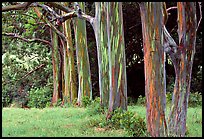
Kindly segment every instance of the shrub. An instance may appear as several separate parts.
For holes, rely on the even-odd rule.
[[[172,93],[168,92],[167,94],[166,92],[166,100],[167,104],[171,104],[172,100]]]
[[[92,100],[89,99],[91,98],[87,96],[83,96],[82,99],[82,106],[84,107],[88,107],[86,106],[90,105]]]
[[[5,107],[9,106],[10,105],[12,101],[12,97],[10,92],[6,92],[5,90],[2,90],[2,106]]]
[[[135,113],[133,112],[128,111],[124,111],[120,109],[116,109],[112,114],[112,115],[111,119],[107,120],[104,124],[103,122],[99,124],[101,127],[108,126],[111,128],[119,129],[123,129],[127,131],[129,135],[134,136],[138,136],[136,137],[142,136],[146,136],[146,124],[144,118],[142,118]]]
[[[127,97],[128,99],[128,106],[131,106],[136,104],[136,99],[135,99],[132,97]]]
[[[189,97],[188,106],[191,107],[202,106],[202,94],[198,92],[194,92],[196,93],[190,93]]]
[[[33,89],[33,87],[29,92],[29,94],[28,99],[29,97],[28,106],[30,107],[41,108],[45,108],[51,101],[52,96],[52,92],[49,87],[40,87],[42,88],[37,88]]]
[[[141,95],[140,95],[137,100],[137,104],[140,105],[145,106],[146,102],[146,97],[144,97]]]
[[[100,103],[100,97],[98,97],[94,99],[91,103],[88,108],[88,112],[90,116],[98,114],[104,114],[106,109],[106,108],[101,106]]]

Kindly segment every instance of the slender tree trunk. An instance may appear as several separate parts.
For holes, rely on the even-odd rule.
[[[188,101],[190,90],[190,86],[192,69],[194,56],[195,52],[196,34],[197,21],[196,16],[196,3],[194,2],[178,2],[177,6],[178,8],[178,24],[179,44],[178,51],[179,51],[177,55],[176,63],[174,63],[176,77],[173,96],[171,109],[168,121],[168,125],[169,131],[170,136],[185,136],[186,130],[186,119],[187,113]]]
[[[52,56],[53,72],[53,83],[54,87],[52,99],[52,104],[57,103],[58,100],[60,96],[60,89],[59,74],[59,60],[58,45],[58,38],[57,34],[53,31],[51,31],[51,38],[53,46],[52,49]]]
[[[64,50],[64,76],[65,80],[64,95],[64,101],[70,103],[76,98],[77,98],[77,89],[76,78],[76,74],[74,62],[73,44],[72,40],[71,31],[71,27],[70,25],[71,21],[69,18],[68,21],[67,19],[63,25],[63,31],[67,39],[67,41],[63,50]],[[64,4],[66,5],[64,6],[68,6],[69,2]]]
[[[110,82],[109,89],[110,87],[109,106],[107,115],[107,119],[109,119],[111,115],[111,112],[117,108],[122,108],[123,110],[127,110],[127,89],[126,72],[125,51],[124,37],[123,22],[122,6],[122,2],[108,2],[106,3],[107,11],[107,24],[108,44],[109,65],[109,84]]]
[[[165,116],[166,96],[165,98],[166,92],[166,84],[165,75],[166,77],[165,68],[165,58],[163,44],[163,28],[164,22],[162,10],[163,3],[161,2],[149,2],[143,3],[144,2],[140,3],[140,9],[142,25],[143,39],[144,54],[145,84],[146,106],[147,129],[151,136],[156,137],[167,136],[167,130]]]
[[[91,77],[89,60],[87,44],[86,36],[87,38],[86,31],[86,21],[85,21],[81,19],[76,19],[75,18],[74,23],[75,38],[76,48],[77,61],[78,71],[78,80],[79,84],[78,89],[78,101],[77,99],[78,105],[81,105],[81,100],[83,96],[87,96],[91,98],[89,99],[92,99],[92,92]],[[85,11],[84,4],[84,2],[79,2],[80,8],[81,6],[82,11]]]
[[[105,2],[95,2],[95,18],[93,26],[95,34],[97,49],[98,62],[99,74],[99,84],[100,98],[100,102],[102,106],[108,107],[109,95],[109,75],[108,71],[109,71],[108,45],[107,28],[106,20],[107,18],[107,10]]]

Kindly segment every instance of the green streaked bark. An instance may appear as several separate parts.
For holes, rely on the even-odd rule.
[[[163,43],[163,27],[164,23],[162,11],[163,9],[163,3],[161,2],[145,2],[147,3],[142,2],[141,4],[140,2],[140,9],[142,25],[143,39],[144,54],[145,84],[146,106],[147,129],[151,136],[156,137],[168,136],[167,135],[167,129],[165,117],[166,96],[166,84],[165,75],[166,77],[165,68],[165,59]]]
[[[178,2],[177,6],[178,8],[178,24],[179,44],[178,53],[177,57],[176,62],[174,65],[176,77],[173,96],[171,109],[168,120],[168,124],[169,132],[170,136],[185,136],[186,130],[186,123],[187,113],[188,101],[190,90],[191,77],[193,62],[195,52],[196,34],[197,21],[196,16],[196,3],[194,2]]]
[[[76,78],[76,74],[74,62],[73,44],[72,39],[71,31],[71,27],[70,25],[71,21],[69,18],[68,21],[67,19],[63,25],[63,31],[66,37],[67,41],[64,48],[64,74],[65,82],[64,97],[64,101],[70,103],[72,103],[75,98],[77,98],[77,89]],[[66,7],[69,2],[64,4],[66,4]]]
[[[106,20],[107,18],[107,11],[105,2],[95,2],[95,18],[93,26],[95,34],[97,49],[98,62],[99,74],[99,84],[100,98],[100,102],[102,106],[108,107],[109,97],[109,75],[108,71],[109,71],[108,45],[107,28]]]
[[[87,41],[86,36],[87,38],[86,31],[86,21],[77,18],[75,19],[74,20],[74,26],[75,38],[76,50],[77,60],[78,76],[78,80],[79,84],[78,89],[78,105],[81,105],[81,100],[83,96],[88,96],[91,100],[92,98],[92,90],[91,77],[89,60],[87,44]],[[79,2],[80,8],[81,6],[82,11],[85,11],[84,4],[84,2]]]
[[[53,83],[54,87],[52,99],[52,104],[57,103],[58,100],[60,96],[60,86],[59,77],[60,79],[59,74],[60,76],[59,71],[59,59],[58,46],[59,48],[58,43],[58,38],[57,34],[53,31],[51,31],[52,34],[51,35],[53,47],[52,48],[52,56],[53,72]]]
[[[124,37],[123,22],[122,7],[122,3],[120,2],[108,2],[106,3],[107,11],[107,24],[108,44],[109,65],[109,78],[110,84],[109,89],[110,87],[109,106],[108,111],[107,118],[109,118],[111,112],[117,108],[122,108],[123,110],[127,110],[127,89],[126,72],[125,51]]]

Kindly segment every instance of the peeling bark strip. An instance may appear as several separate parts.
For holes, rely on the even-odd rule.
[[[78,70],[78,79],[79,84],[78,89],[78,101],[77,99],[79,106],[81,103],[81,99],[83,96],[87,96],[91,98],[89,99],[92,99],[92,90],[91,79],[90,68],[88,52],[86,36],[86,21],[85,21],[81,19],[75,19],[74,22],[75,41],[76,45],[77,64]],[[85,12],[84,4],[83,2],[80,2],[79,5],[83,12],[84,10]]]
[[[117,108],[122,108],[123,110],[127,110],[127,90],[126,71],[125,50],[124,37],[123,22],[122,7],[122,3],[120,2],[108,2],[106,3],[107,11],[107,25],[108,41],[108,45],[109,65],[109,78],[110,84],[109,88],[110,88],[109,104],[109,108],[107,116],[108,119],[109,117],[111,112]]]
[[[194,56],[195,52],[196,34],[197,21],[196,12],[196,3],[194,2],[179,2],[177,3],[178,11],[178,23],[179,45],[179,49],[178,47],[179,54],[179,58],[176,59],[177,62],[174,65],[176,77],[173,96],[172,101],[172,105],[168,120],[168,124],[169,132],[170,136],[173,136],[184,137],[186,132],[186,123],[187,113],[188,101],[190,90],[190,86],[192,69]]]
[[[106,21],[107,15],[107,10],[105,2],[95,2],[95,20],[94,18],[93,26],[95,34],[97,49],[98,62],[99,74],[99,83],[100,97],[100,101],[102,106],[108,107],[109,95],[109,76],[108,72],[109,68],[109,63],[108,59],[109,59],[108,50],[108,46],[107,27]]]
[[[156,137],[167,136],[167,130],[165,116],[166,96],[165,98],[166,92],[165,68],[164,53],[163,41],[164,37],[164,29],[163,31],[164,22],[162,14],[163,7],[162,9],[163,3],[161,2],[145,2],[147,3],[142,2],[141,4],[140,2],[140,9],[142,25],[143,39],[144,54],[145,84],[146,105],[146,109],[147,129],[148,131],[152,137]]]

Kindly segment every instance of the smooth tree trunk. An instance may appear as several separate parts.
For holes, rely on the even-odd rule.
[[[63,50],[64,52],[64,82],[65,80],[64,94],[63,98],[64,102],[72,103],[75,98],[77,98],[77,89],[76,78],[76,74],[74,62],[73,44],[71,32],[72,29],[70,25],[71,21],[70,19],[69,19],[65,21],[63,25],[63,31],[66,37],[67,41]],[[68,6],[69,3],[65,3],[65,6]]]
[[[163,3],[161,2],[143,2],[141,3],[140,4],[140,9],[142,26],[143,38],[144,58],[145,80],[145,84],[146,106],[146,111],[147,129],[149,133],[152,137],[158,137],[167,136],[167,129],[165,117],[166,96],[166,84],[165,75],[166,77],[165,68],[165,59],[163,43],[163,28],[164,24],[163,13]]]
[[[108,45],[109,65],[109,104],[108,108],[107,119],[111,118],[111,114],[115,109],[120,108],[124,110],[127,110],[127,88],[126,71],[125,50],[124,36],[123,19],[122,6],[122,2],[108,2],[106,3],[107,13],[107,24]]]
[[[97,49],[98,62],[99,76],[99,82],[100,100],[101,106],[106,107],[108,107],[109,97],[109,63],[108,46],[108,42],[107,29],[107,25],[106,21],[107,17],[107,12],[106,3],[104,2],[95,2],[95,16],[94,20],[93,27],[95,34]]]
[[[51,103],[52,105],[57,103],[60,98],[61,100],[62,90],[62,75],[60,70],[62,65],[61,61],[60,46],[61,48],[60,40],[57,33],[59,33],[57,29],[53,29],[51,24],[46,18],[40,11],[37,7],[34,7],[34,10],[37,15],[39,19],[42,19],[42,21],[48,24],[51,28],[50,27],[50,32],[52,48],[52,56],[53,74],[53,88],[54,88],[53,92],[52,99]]]
[[[57,34],[53,31],[49,31],[51,32],[52,48],[52,57],[53,73],[53,85],[54,87],[52,99],[52,104],[56,104],[58,100],[60,97],[60,80],[58,79],[60,79],[59,75],[60,77],[59,70],[59,57],[58,46],[59,48],[58,44],[59,46],[58,42],[58,38]]]
[[[178,52],[175,58],[176,59],[174,63],[175,73],[176,76],[175,81],[174,91],[172,100],[172,104],[168,121],[168,125],[169,131],[170,136],[178,136],[184,137],[186,132],[186,123],[187,113],[188,101],[190,90],[191,77],[193,62],[195,52],[196,34],[197,21],[196,16],[196,3],[194,2],[178,2],[177,6],[178,10],[178,27],[179,43]]]
[[[77,18],[75,19],[74,20],[74,26],[75,38],[76,50],[77,60],[78,76],[78,80],[79,84],[78,89],[78,97],[77,102],[80,107],[82,101],[82,97],[87,96],[91,99],[92,99],[92,89],[91,78],[90,67],[88,51],[87,44],[86,26],[86,22],[87,21]],[[79,4],[81,8],[82,11],[85,11],[84,2],[79,2]]]

